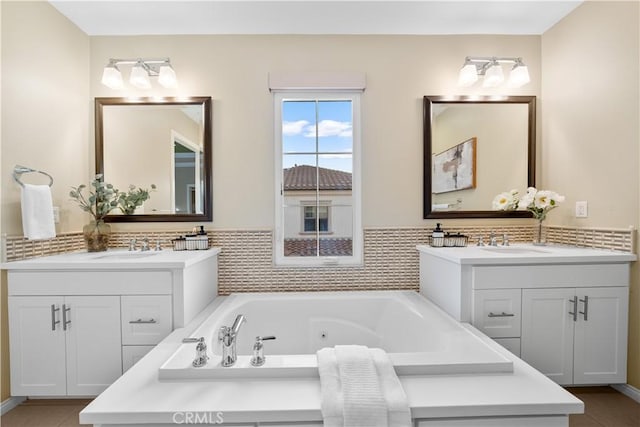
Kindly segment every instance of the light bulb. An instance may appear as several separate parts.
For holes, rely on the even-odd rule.
[[[169,63],[161,65],[159,70],[158,81],[163,87],[168,88],[175,88],[177,85],[176,73],[175,72]]]
[[[513,88],[520,87],[530,82],[530,78],[528,68],[525,64],[520,61],[518,61],[514,66],[510,73],[508,81],[508,86]]]
[[[495,87],[501,84],[504,80],[504,76],[502,67],[496,60],[486,69],[483,85],[486,88]]]
[[[467,61],[461,69],[459,73],[458,85],[462,87],[468,87],[474,84],[478,79],[477,71],[476,66],[472,63]]]
[[[141,89],[150,89],[151,85],[148,72],[143,66],[142,62],[138,62],[132,67],[129,81],[132,85]]]
[[[101,83],[114,90],[118,90],[123,88],[123,83],[122,76],[119,70],[115,64],[109,64],[104,67]]]

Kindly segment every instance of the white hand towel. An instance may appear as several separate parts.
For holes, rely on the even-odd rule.
[[[23,233],[26,238],[32,240],[49,239],[56,236],[53,214],[53,207],[50,187],[47,185],[41,185],[23,184],[21,192],[22,222],[23,226]]]
[[[319,373],[321,381],[321,407],[325,427],[371,426],[411,427],[411,418],[407,398],[389,357],[382,349],[371,349],[361,346],[337,346],[334,348],[323,348],[317,352]]]

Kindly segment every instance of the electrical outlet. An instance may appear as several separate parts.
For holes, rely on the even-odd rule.
[[[575,204],[575,217],[578,218],[584,218],[588,217],[588,205],[587,201],[577,201]]]
[[[53,209],[53,213],[54,223],[57,224],[60,222],[60,208],[56,206],[54,206]]]

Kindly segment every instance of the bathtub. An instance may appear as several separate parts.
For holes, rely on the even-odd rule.
[[[364,291],[357,292],[251,293],[225,296],[217,309],[196,328],[191,337],[204,337],[208,348],[209,361],[205,366],[196,368],[191,365],[196,354],[194,343],[182,344],[159,369],[160,380],[227,378],[290,377],[318,377],[316,350],[342,344],[355,344],[381,348],[389,354],[398,375],[493,373],[513,373],[513,362],[493,349],[471,332],[472,326],[457,322],[420,294],[409,291]],[[238,314],[243,314],[248,321],[240,328],[237,340],[237,361],[231,368],[220,365],[222,350],[217,338],[219,328],[224,325],[230,326]],[[257,368],[250,364],[255,336],[276,336],[276,340],[264,342],[265,364]]]

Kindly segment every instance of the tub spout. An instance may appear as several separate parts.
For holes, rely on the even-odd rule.
[[[246,323],[246,318],[241,314],[236,317],[236,319],[231,327],[226,326],[222,326],[219,331],[218,339],[222,344],[222,352],[223,354],[221,364],[224,367],[228,367],[234,365],[237,359],[236,342],[236,338],[240,328],[245,321]]]

